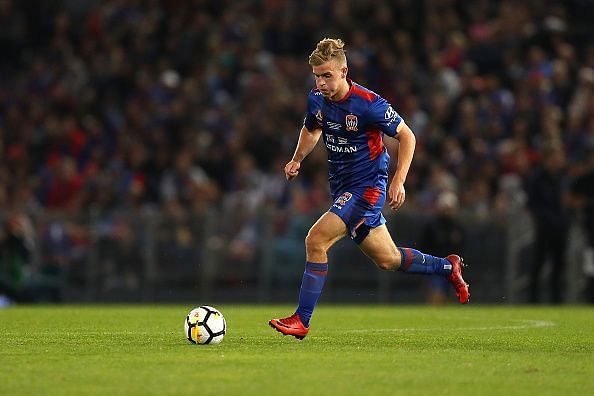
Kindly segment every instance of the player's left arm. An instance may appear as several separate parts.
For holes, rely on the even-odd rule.
[[[416,139],[410,127],[402,120],[401,120],[396,129],[397,133],[395,137],[399,142],[397,155],[394,157],[398,158],[396,169],[388,190],[388,204],[394,211],[401,207],[405,200],[406,196],[404,185],[413,157],[416,144]]]
[[[368,112],[366,114],[367,119],[371,125],[378,127],[386,135],[395,138],[399,143],[387,146],[394,146],[393,150],[398,150],[390,155],[396,159],[397,166],[395,172],[388,189],[388,203],[391,208],[395,210],[401,207],[405,200],[406,195],[404,185],[412,160],[416,144],[416,140],[412,131],[406,124],[402,118],[392,107],[386,100],[378,96],[370,105]]]

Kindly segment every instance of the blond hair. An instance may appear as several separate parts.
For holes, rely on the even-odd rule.
[[[344,47],[344,42],[340,39],[335,39],[325,38],[318,42],[316,48],[309,57],[309,64],[312,66],[319,66],[331,60],[335,61],[340,67],[347,66],[347,62]]]

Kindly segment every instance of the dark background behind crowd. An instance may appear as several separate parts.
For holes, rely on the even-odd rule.
[[[537,245],[566,239],[571,210],[592,206],[591,190],[571,188],[577,179],[589,173],[594,143],[594,4],[589,0],[545,1],[434,0],[354,1],[61,0],[0,0],[0,207],[7,217],[3,240],[8,245],[11,226],[21,231],[28,228],[26,215],[52,211],[69,214],[143,211],[149,208],[182,217],[211,208],[243,215],[264,206],[305,214],[315,214],[328,207],[324,148],[320,147],[305,161],[300,178],[287,186],[281,170],[292,154],[306,107],[306,95],[314,84],[306,57],[323,37],[341,37],[346,43],[350,77],[387,98],[417,134],[417,153],[407,181],[407,207],[433,211],[442,192],[457,194],[459,215],[479,219],[495,216],[505,222],[517,209],[528,207],[537,218]],[[257,236],[243,228],[232,248],[240,257]],[[555,171],[546,162],[552,154],[556,157]]]

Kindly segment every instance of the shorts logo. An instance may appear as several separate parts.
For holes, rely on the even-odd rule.
[[[346,126],[346,131],[357,131],[358,129],[358,119],[356,115],[350,114],[346,116],[345,120]]]
[[[345,192],[336,200],[336,204],[343,206],[352,198],[352,194],[348,192]]]

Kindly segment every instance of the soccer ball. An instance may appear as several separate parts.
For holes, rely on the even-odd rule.
[[[199,307],[192,309],[186,317],[184,325],[184,331],[187,338],[192,344],[217,344],[222,341],[226,333],[226,322],[221,312],[210,306],[203,305]]]

